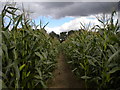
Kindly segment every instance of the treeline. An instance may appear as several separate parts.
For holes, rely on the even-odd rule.
[[[75,32],[77,31],[75,30],[71,30],[67,32],[61,32],[60,35],[55,33],[53,30],[51,33],[48,34],[53,38],[57,38],[60,42],[61,43],[66,40],[68,36],[69,36]],[[79,31],[80,31],[80,30],[79,29]]]

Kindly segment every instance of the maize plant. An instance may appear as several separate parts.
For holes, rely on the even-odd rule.
[[[92,28],[93,29],[97,31],[95,32],[91,31],[84,28],[83,28],[78,31],[74,32],[74,34],[71,34],[63,44],[63,45],[65,52],[64,52],[68,58],[69,61],[68,62],[71,66],[72,70],[79,78],[84,80],[86,85],[86,88],[96,88],[97,90],[106,89],[111,90],[109,89],[115,90],[120,89],[119,82],[120,84],[120,33],[119,29],[118,20],[114,23],[113,21],[114,21],[113,17],[115,16],[116,12],[114,11],[111,15],[111,16],[107,22],[107,23],[98,18],[98,22],[99,20],[103,25],[104,26],[97,25]],[[85,27],[84,25],[83,27]]]
[[[16,12],[19,10],[19,11],[21,10],[12,5],[5,5],[5,6],[1,13],[2,27],[1,25],[2,31],[1,30],[2,38],[2,81],[1,79],[2,84],[2,88],[12,88],[10,89],[17,88],[23,88],[21,89],[30,88],[43,88],[47,87],[46,85],[46,81],[53,76],[52,72],[54,69],[56,65],[56,56],[58,52],[57,47],[55,47],[59,44],[58,41],[54,42],[50,36],[46,33],[44,28],[45,28],[46,25],[42,28],[38,30],[34,29],[32,29],[32,25],[33,23],[30,19],[26,17],[24,13],[18,15]],[[9,18],[9,22],[8,25],[6,25],[5,20],[6,17]],[[21,26],[22,27],[18,29],[19,26]],[[10,29],[11,27],[11,31]]]

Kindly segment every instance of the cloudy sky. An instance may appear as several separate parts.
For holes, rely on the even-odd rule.
[[[43,24],[49,22],[45,29],[49,32],[53,31],[57,33],[58,34],[63,31],[68,31],[74,29],[79,29],[80,27],[80,22],[81,22],[87,25],[87,24],[91,23],[92,25],[95,24],[99,24],[95,16],[99,16],[104,13],[109,15],[113,10],[117,10],[118,8],[118,3],[116,2],[24,2],[23,4],[26,11],[27,11],[31,12],[30,16],[34,21],[35,19],[36,24],[39,24],[39,22],[41,19]],[[22,6],[21,2],[19,2],[18,1],[17,6],[21,8]]]

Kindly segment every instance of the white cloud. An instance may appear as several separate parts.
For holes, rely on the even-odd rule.
[[[80,29],[81,24],[80,23],[80,22],[85,26],[87,27],[89,24],[90,22],[90,28],[91,28],[96,25],[100,25],[102,28],[102,24],[98,21],[96,17],[98,17],[100,20],[102,18],[104,14],[96,14],[97,15],[92,15],[85,17],[87,16],[80,17],[74,18],[76,19],[69,21],[71,22],[67,22],[60,26],[51,28],[49,27],[47,27],[45,28],[49,34],[52,30],[53,31],[58,34],[61,32],[65,32],[66,30],[66,32],[72,30],[76,30]],[[118,18],[118,11],[113,18],[114,21],[114,25],[115,24]],[[112,14],[105,14],[106,15],[106,19],[110,19],[111,15]]]
[[[76,19],[72,20],[69,22],[63,24],[63,25],[56,27],[52,27],[54,28],[47,27],[45,28],[49,34],[52,30],[53,31],[58,34],[61,32],[73,30],[77,30],[80,29],[80,22],[86,25],[88,25],[90,22],[92,27],[94,25],[99,25],[100,24],[96,18],[94,17],[96,16],[90,15],[92,16],[82,17],[77,17]]]

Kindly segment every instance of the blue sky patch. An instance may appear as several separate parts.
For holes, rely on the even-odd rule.
[[[66,17],[58,19],[55,19],[50,17],[40,16],[39,18],[35,19],[36,24],[39,24],[41,19],[42,22],[44,26],[48,21],[50,23],[46,26],[49,27],[51,28],[60,26],[67,22],[69,22],[74,19],[76,18],[72,17]]]

